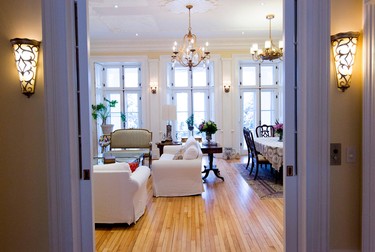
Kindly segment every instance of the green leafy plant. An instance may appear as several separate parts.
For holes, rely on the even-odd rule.
[[[93,119],[97,120],[98,118],[99,117],[102,121],[102,125],[105,125],[106,123],[107,118],[110,117],[110,109],[111,107],[115,107],[118,102],[117,100],[109,100],[106,98],[104,98],[104,102],[106,103],[100,103],[96,105],[92,105],[92,115]],[[122,113],[121,114],[121,119],[122,121],[126,121],[126,115]]]
[[[194,128],[194,114],[191,114],[186,121],[187,125],[189,130],[193,130]]]

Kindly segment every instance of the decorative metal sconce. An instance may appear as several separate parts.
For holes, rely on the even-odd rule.
[[[10,40],[10,42],[13,46],[16,65],[19,75],[20,82],[21,86],[21,92],[29,98],[35,91],[35,84],[38,56],[41,41],[39,41],[23,38],[15,38]]]
[[[230,85],[231,87],[230,82],[224,82],[223,86],[224,88],[225,93],[226,93],[230,92]]]
[[[359,32],[347,32],[345,33],[339,33],[331,36],[331,42],[336,69],[337,79],[337,88],[343,92],[350,87],[352,73],[355,56],[357,41],[358,43]]]
[[[155,82],[151,82],[150,85],[151,92],[152,94],[156,94],[157,90],[157,83]]]

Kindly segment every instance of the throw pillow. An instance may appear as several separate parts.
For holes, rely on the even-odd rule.
[[[192,136],[190,136],[187,140],[184,145],[183,145],[185,149],[189,148],[191,145],[196,144],[196,141],[194,137]]]
[[[129,166],[131,171],[134,172],[139,166],[139,162],[135,161],[135,162],[128,163]]]
[[[198,157],[199,151],[198,153],[198,148],[194,145],[186,149],[186,151],[184,153],[183,158],[184,160],[188,160],[197,159]]]
[[[184,151],[186,149],[182,148],[174,155],[173,160],[181,160],[183,159]]]
[[[185,143],[186,144],[183,144],[181,148],[184,153],[189,147],[194,145],[194,147],[197,143],[195,139],[193,138],[195,137],[190,136]]]

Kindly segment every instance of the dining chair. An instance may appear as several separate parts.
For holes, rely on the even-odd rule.
[[[255,132],[257,137],[274,137],[275,135],[275,130],[273,126],[272,125],[268,125],[264,124],[263,125],[257,126]]]
[[[253,134],[248,128],[244,127],[243,130],[244,135],[248,150],[248,162],[246,168],[247,169],[249,165],[250,160],[250,158],[252,162],[250,172],[249,174],[251,175],[253,171],[254,165],[256,169],[255,171],[254,180],[256,180],[258,175],[259,167],[260,166],[267,165],[271,165],[269,161],[261,154],[257,152],[255,145],[254,138]]]

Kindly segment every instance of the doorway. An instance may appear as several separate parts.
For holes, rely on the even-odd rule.
[[[307,207],[316,214],[321,214],[326,218],[324,208],[325,204],[319,203],[321,199],[313,198],[306,198],[306,190],[314,195],[322,195],[328,188],[322,187],[317,189],[313,188],[306,188],[306,182],[302,181],[300,189],[297,185],[297,176],[293,176],[285,179],[285,185],[292,185],[286,187],[286,206],[293,206],[293,209],[286,209],[286,244],[285,249],[288,251],[298,251],[298,248],[304,248],[309,247],[310,242],[314,244],[319,244],[319,248],[326,248],[326,242],[321,243],[317,236],[310,237],[310,231],[308,236],[306,229],[319,230],[324,231],[317,233],[325,234],[325,219],[318,218],[322,221],[317,224],[317,229],[312,227],[315,223],[311,223],[316,219],[310,216],[304,211]],[[306,176],[312,181],[319,181],[320,176],[324,175],[327,170],[326,156],[323,158],[317,170],[308,168],[313,168],[309,161],[317,155],[320,157],[319,154],[307,152],[306,146],[316,149],[323,145],[327,138],[318,134],[320,139],[315,139],[311,136],[305,136],[307,131],[314,133],[318,133],[321,131],[325,131],[327,124],[321,123],[326,118],[324,114],[314,113],[320,110],[314,107],[315,100],[320,100],[321,95],[326,98],[324,90],[312,89],[313,85],[307,85],[319,83],[326,84],[326,80],[322,77],[316,81],[316,77],[303,79],[308,84],[300,86],[299,95],[306,95],[306,91],[310,94],[314,93],[313,97],[303,101],[299,100],[302,104],[298,109],[304,113],[304,116],[297,126],[300,131],[301,136],[299,153],[301,154],[299,165],[300,169],[297,174],[303,174],[304,168],[313,174]],[[299,31],[306,33],[301,39],[309,38],[308,33],[315,27],[321,27],[321,22],[329,24],[328,20],[318,20],[322,15],[324,19],[330,16],[324,14],[329,7],[327,1],[314,1],[312,4],[311,1],[301,1],[309,6],[305,6],[299,2],[302,9],[312,9],[318,11],[313,13],[307,12],[302,12],[313,19],[312,23],[308,23],[305,19],[301,17],[301,22],[297,25]],[[284,7],[286,16],[285,23],[286,50],[288,57],[285,57],[285,62],[291,63],[295,63],[294,52],[294,41],[290,38],[294,38],[294,18],[295,2],[290,0],[284,0]],[[307,65],[301,65],[307,67],[310,65],[319,66],[323,73],[327,67],[317,64],[321,61],[316,58],[322,53],[319,49],[327,45],[318,39],[316,44],[309,48],[313,54],[316,53],[316,57],[313,55],[302,55],[300,60],[306,60]],[[294,113],[288,113],[288,111],[294,111],[295,107],[290,110],[286,107],[286,112],[285,121],[286,125],[291,123],[290,131],[285,132],[286,144],[291,146],[290,150],[295,150],[297,146],[295,140],[295,132],[291,129],[294,122]],[[53,10],[49,13],[60,13],[61,10],[66,10],[66,7],[63,3],[59,5],[57,0],[49,4],[45,1],[42,3],[48,7],[44,9]],[[307,124],[306,118],[317,115],[323,119],[320,123],[317,128],[312,128]],[[285,78],[292,83],[295,81],[294,76],[297,74],[295,70],[285,68]],[[290,154],[286,153],[285,164],[291,164],[295,169],[296,156],[294,152]],[[46,21],[51,21],[57,31],[64,30],[64,26],[55,22],[52,16],[44,13]],[[90,243],[90,234],[82,231],[83,230],[76,226],[78,232],[82,238],[80,242],[86,242]],[[295,89],[293,85],[289,89],[289,84],[286,88],[286,97],[295,97]],[[53,92],[55,87],[51,87],[46,93],[47,101],[50,97],[54,97]],[[60,186],[63,181],[57,181],[56,178],[51,178],[52,185]],[[302,68],[299,77],[303,78],[306,74],[307,69]],[[68,119],[74,119],[75,111],[70,111],[72,115],[67,115]],[[68,97],[56,97],[64,102],[69,101]],[[63,203],[66,195],[61,194],[59,198]],[[56,87],[59,83],[63,86],[67,86],[67,83],[61,83],[56,79]],[[323,28],[323,37],[327,37],[328,32]],[[81,210],[86,214],[90,212],[90,208]],[[67,216],[65,216],[67,223],[72,223],[71,219]],[[53,68],[51,73],[55,73],[62,70]],[[74,217],[82,219],[80,214],[76,212]],[[46,36],[46,41],[53,40],[53,34],[51,34],[52,38]],[[304,208],[298,211],[297,202]],[[55,142],[49,142],[49,147],[54,146]],[[301,43],[301,51],[304,45],[311,45],[306,42],[306,44]],[[74,163],[77,157],[72,156],[71,159]],[[58,102],[54,105],[52,101],[50,106],[58,106]],[[76,191],[76,195],[79,199],[79,191]],[[67,230],[66,237],[71,236]],[[83,228],[85,222],[80,222]],[[309,243],[308,245],[305,237],[313,239],[307,239]],[[81,7],[86,11],[86,6]],[[64,123],[64,118],[59,119]],[[84,118],[88,122],[90,118]],[[88,154],[91,150],[85,150]],[[72,66],[71,62],[66,65]],[[49,48],[45,48],[47,53]],[[72,240],[78,242],[76,238]],[[51,50],[51,56],[54,55]],[[307,61],[308,60],[313,60],[313,62]],[[86,97],[88,97],[88,90],[87,92]],[[45,70],[49,70],[47,66]],[[86,104],[90,103],[86,100]],[[57,39],[60,36],[56,35]],[[65,182],[70,184],[70,181]],[[56,123],[55,127],[58,128]],[[85,1],[79,1],[85,3]],[[52,163],[50,166],[53,167]],[[83,66],[85,66],[83,61]],[[48,71],[46,71],[48,76]]]

